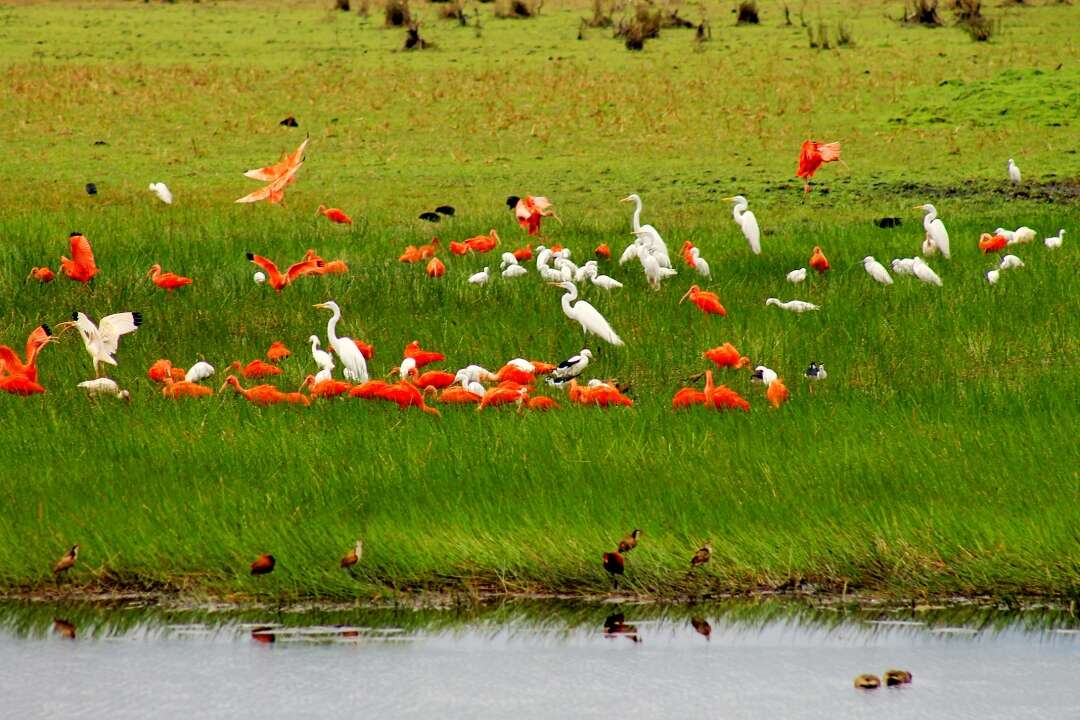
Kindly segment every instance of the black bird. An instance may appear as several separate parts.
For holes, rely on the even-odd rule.
[[[520,198],[512,195],[507,198],[506,204],[510,210],[515,210]]]
[[[103,140],[98,140],[93,143],[93,145],[98,146],[108,146],[109,143]]]
[[[448,216],[454,216],[456,211],[454,207],[449,205],[439,205],[435,210],[437,213]]]
[[[89,196],[93,196],[97,194],[97,189],[96,184],[91,182],[85,185],[85,191]]]
[[[429,222],[436,223],[440,222],[441,217],[438,213],[429,211],[421,213],[418,217],[420,220],[424,220]]]
[[[298,127],[299,125],[295,117],[290,115],[282,120],[279,125],[287,127]]]
[[[878,227],[884,229],[899,227],[902,223],[902,219],[899,217],[882,217],[874,220],[874,224]]]
[[[707,543],[698,550],[691,559],[690,564],[692,569],[709,562],[711,558],[712,550],[711,544]]]
[[[812,380],[822,380],[827,378],[827,373],[823,364],[813,360],[805,372],[805,376]]]
[[[621,554],[617,551],[614,552],[604,553],[602,557],[603,567],[611,576],[613,584],[613,589],[618,589],[618,576],[624,574],[624,560]]]

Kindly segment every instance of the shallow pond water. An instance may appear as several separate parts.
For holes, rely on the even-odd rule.
[[[1080,685],[1075,678],[1080,656],[1080,623],[1066,613],[1051,611],[1008,613],[971,606],[923,611],[822,609],[791,602],[732,603],[686,607],[642,604],[517,603],[453,610],[372,609],[164,608],[124,602],[111,606],[0,602],[0,717],[222,718],[311,717],[550,718],[612,717],[629,718],[1060,718],[1080,716]],[[889,668],[909,669],[915,677],[912,685],[866,692],[852,688],[853,677],[866,671],[880,675]]]

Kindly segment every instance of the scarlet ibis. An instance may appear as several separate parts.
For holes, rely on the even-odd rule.
[[[28,396],[45,393],[45,388],[35,381],[31,380],[25,376],[19,375],[10,375],[8,376],[0,377],[0,392],[22,396]]]
[[[51,282],[55,279],[55,273],[48,267],[33,267],[27,279],[34,279],[43,284]]]
[[[525,386],[510,381],[506,381],[498,386],[489,390],[485,393],[476,411],[479,411],[487,407],[492,407],[514,403],[520,403],[527,399],[529,388]]]
[[[248,252],[246,256],[247,260],[262,268],[266,273],[269,284],[278,294],[289,284],[297,278],[307,274],[313,274],[324,264],[322,260],[306,260],[290,265],[283,275],[274,262],[265,257]]]
[[[782,379],[778,378],[767,386],[766,395],[768,400],[774,408],[778,408],[789,399],[790,393],[784,384]]]
[[[363,544],[361,539],[357,539],[353,548],[348,551],[341,559],[340,564],[341,568],[349,568],[355,566],[361,559],[363,552]]]
[[[840,160],[841,149],[839,142],[829,143],[818,143],[812,140],[806,140],[801,147],[796,176],[804,178],[804,192],[810,192],[810,180],[822,164]]]
[[[13,349],[5,345],[0,345],[0,376],[10,375],[22,377],[35,384],[38,376],[37,363],[37,358],[42,348],[51,342],[56,341],[48,325],[43,324],[35,328],[28,337],[25,347],[25,361],[21,360]]]
[[[72,260],[61,255],[60,264],[63,273],[72,280],[86,284],[99,272],[88,239],[80,233],[74,232],[69,237]]]
[[[274,341],[268,349],[265,356],[272,362],[279,362],[291,356],[291,352],[281,341]]]
[[[435,408],[427,405],[421,392],[418,388],[407,381],[402,381],[387,386],[378,393],[378,397],[397,404],[400,410],[404,411],[411,407],[418,407],[425,413],[439,416],[440,412]]]
[[[55,564],[52,571],[54,575],[59,575],[71,569],[76,563],[80,547],[80,544],[74,544]]]
[[[690,407],[694,405],[705,405],[706,401],[705,393],[692,387],[685,387],[678,390],[673,397],[672,403],[673,409],[681,409]]]
[[[481,402],[482,396],[476,394],[463,387],[454,386],[446,389],[438,396],[439,403],[454,404],[477,404]]]
[[[711,558],[712,550],[711,544],[707,543],[695,552],[690,561],[691,569],[708,563]]]
[[[446,272],[446,265],[437,257],[432,257],[428,263],[425,271],[428,277],[435,278],[439,278],[444,276]]]
[[[415,384],[419,387],[423,389],[430,387],[438,389],[446,388],[453,384],[455,379],[455,375],[451,373],[443,371],[429,371],[421,374],[414,368],[412,372]]]
[[[981,233],[978,245],[979,249],[985,254],[989,254],[995,252],[999,252],[1007,247],[1007,239],[1001,235],[991,235],[988,233]]]
[[[516,249],[512,253],[517,262],[521,263],[531,260],[533,256],[532,245],[528,244],[526,246]]]
[[[528,399],[525,405],[530,411],[544,411],[556,409],[560,409],[560,405],[552,398],[544,396],[536,396]]]
[[[701,290],[698,285],[692,285],[680,300],[680,304],[687,298],[706,314],[716,314],[722,316],[726,316],[726,310],[721,304],[717,295],[711,292]]]
[[[633,531],[621,539],[618,544],[618,551],[621,553],[625,553],[631,551],[637,547],[639,537],[642,533],[642,530],[638,529],[634,529]]]
[[[725,342],[723,345],[712,348],[704,352],[703,357],[711,361],[719,368],[730,368],[739,369],[751,363],[747,356],[741,356],[736,348],[729,342]]]
[[[413,359],[418,369],[435,362],[441,362],[445,360],[445,355],[442,353],[423,349],[417,340],[413,340],[403,349],[403,357]]]
[[[159,359],[150,366],[147,373],[148,378],[153,382],[158,383],[162,383],[168,378],[177,381],[186,379],[186,374],[184,370],[173,366],[170,360],[166,359]]]
[[[298,390],[302,391],[305,387],[310,388],[309,393],[311,397],[328,399],[338,397],[349,392],[354,387],[350,383],[333,379],[317,380],[314,375],[308,374]]]
[[[477,253],[485,253],[491,251],[497,246],[499,239],[497,231],[493,228],[487,235],[480,235],[469,238],[465,242],[469,249]]]
[[[518,199],[513,208],[516,217],[520,226],[526,231],[529,236],[538,236],[540,232],[540,225],[543,218],[551,216],[558,218],[552,208],[552,204],[548,198],[540,196],[528,196]]]
[[[182,276],[171,272],[163,273],[160,264],[155,263],[151,267],[146,276],[150,278],[157,287],[164,289],[171,294],[175,289],[193,284],[193,280],[189,277]]]
[[[250,575],[265,575],[270,573],[274,570],[276,563],[274,556],[270,554],[262,554],[250,565]]]
[[[530,371],[526,371],[515,365],[511,364],[507,364],[500,368],[496,373],[496,377],[498,381],[511,381],[521,385],[528,385],[535,382],[535,375]]]
[[[808,264],[811,267],[820,274],[823,274],[830,269],[830,265],[824,254],[819,246],[815,246]]]
[[[463,256],[467,254],[469,250],[469,245],[463,242],[451,241],[449,245],[449,248],[452,254],[459,256]]]
[[[434,257],[437,252],[438,247],[440,243],[440,239],[436,237],[431,240],[430,244],[420,245],[417,249],[420,255],[420,260],[428,259]]]
[[[100,377],[100,364],[118,365],[113,355],[117,351],[120,339],[124,335],[135,332],[142,323],[142,315],[138,312],[122,312],[103,317],[97,327],[83,312],[74,311],[72,315],[73,320],[58,325],[62,332],[71,327],[77,328],[84,343],[84,347],[91,358],[96,375]]]
[[[163,396],[172,399],[191,398],[208,397],[214,395],[211,388],[199,385],[193,381],[186,380],[174,381],[167,376],[164,381],[164,387],[162,391]]]
[[[602,259],[610,259],[611,255],[611,251],[609,246],[605,243],[602,243],[595,248],[594,251],[595,256]]]
[[[370,380],[366,382],[356,385],[349,391],[349,396],[361,399],[378,399],[380,394],[390,385],[386,382],[381,380]]]
[[[410,264],[418,262],[422,259],[419,250],[413,245],[408,245],[399,257],[398,260],[403,263]]]
[[[340,209],[335,207],[330,207],[320,204],[316,214],[321,214],[333,223],[340,224],[352,225],[353,221],[347,214]]]
[[[236,392],[252,403],[257,405],[266,406],[283,403],[298,404],[306,406],[310,404],[308,398],[299,393],[285,393],[272,385],[264,384],[245,389],[240,384],[238,379],[230,374],[218,392],[223,392],[227,386],[232,386]]]
[[[283,202],[284,196],[284,189],[295,181],[296,174],[303,163],[303,153],[310,139],[305,139],[301,145],[292,153],[288,153],[282,156],[281,160],[273,165],[247,171],[244,175],[249,178],[269,184],[235,201],[237,203],[251,203],[265,200],[271,204]]]
[[[624,575],[625,565],[622,555],[617,551],[613,552],[602,554],[602,560],[603,568],[610,574],[612,581],[613,589],[618,589],[618,576]]]
[[[245,365],[238,360],[230,364],[229,368],[239,370],[242,376],[247,379],[258,379],[282,374],[283,372],[281,368],[258,359],[254,359]]]

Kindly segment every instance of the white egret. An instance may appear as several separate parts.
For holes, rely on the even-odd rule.
[[[537,248],[536,265],[539,267],[548,265],[553,254],[551,250],[543,246]]]
[[[1057,249],[1061,247],[1065,233],[1065,229],[1059,229],[1059,235],[1045,238],[1044,243],[1047,248],[1053,249]]]
[[[931,204],[924,204],[913,208],[923,210],[925,214],[923,221],[926,237],[942,254],[947,260],[950,256],[949,237],[946,229],[942,221],[938,218],[936,208]]]
[[[548,266],[538,266],[539,273],[542,280],[546,282],[563,282],[563,275],[561,271],[552,269]]]
[[[503,252],[501,258],[500,269],[504,269],[509,266],[517,265],[518,263],[517,259],[512,252]]]
[[[585,370],[593,356],[590,350],[586,348],[581,350],[578,354],[572,356],[561,362],[549,376],[547,382],[549,385],[556,386],[562,385],[578,377]]]
[[[898,259],[893,259],[891,263],[893,272],[900,274],[913,274],[913,268],[912,270],[914,259],[912,258],[902,258]]]
[[[1013,185],[1017,185],[1021,184],[1022,178],[1020,170],[1012,158],[1008,158],[1007,169],[1010,181]]]
[[[314,375],[314,384],[328,380],[332,379],[332,369],[321,369]]]
[[[751,382],[761,383],[768,386],[778,379],[777,373],[771,369],[765,366],[758,366],[754,368],[751,377]]]
[[[740,227],[753,253],[758,255],[761,253],[760,232],[756,217],[752,211],[748,210],[748,201],[744,196],[739,195],[725,199],[734,203],[733,212],[734,220]]]
[[[624,287],[622,283],[606,275],[592,275],[591,280],[592,284],[606,290],[610,290]]]
[[[266,282],[266,276],[263,272],[259,271],[254,273],[253,279],[256,284],[262,284]]]
[[[662,277],[660,273],[661,268],[657,259],[649,253],[644,253],[641,260],[646,277],[651,287],[655,290],[659,290]]]
[[[623,265],[633,259],[640,259],[640,252],[641,244],[635,241],[626,247],[619,259],[619,265]]]
[[[158,182],[149,184],[149,190],[153,192],[160,200],[166,204],[172,204],[173,196],[168,187],[163,182]]]
[[[492,382],[497,380],[497,375],[479,365],[470,365],[457,371],[455,379],[455,382],[460,382],[463,386],[480,381]]]
[[[795,284],[805,281],[807,275],[807,271],[805,267],[787,273],[786,278],[788,282]]]
[[[504,278],[514,278],[526,275],[528,271],[526,267],[518,264],[507,266],[501,273]]]
[[[1000,277],[1000,271],[996,269],[991,270],[986,272],[985,276],[987,280],[990,285],[995,285],[999,281]]]
[[[999,235],[1005,237],[1007,242],[1013,242],[1015,234],[1014,231],[1007,230],[999,227],[995,230],[994,234]]]
[[[118,384],[113,380],[107,377],[102,377],[78,383],[78,387],[83,388],[87,391],[88,396],[93,397],[108,395],[116,397],[130,402],[130,394],[128,390],[119,388]]]
[[[766,300],[766,307],[770,305],[775,305],[782,309],[790,312],[801,313],[818,310],[819,306],[805,301],[797,300],[793,300],[782,302],[775,297],[771,297]]]
[[[925,262],[920,256],[913,259],[912,268],[912,272],[921,282],[942,286],[942,280]]]
[[[338,337],[336,333],[336,326],[341,317],[340,307],[333,301],[326,302],[314,305],[314,307],[330,310],[332,314],[327,326],[327,335],[329,344],[337,354],[345,368],[343,372],[345,379],[360,383],[368,382],[369,376],[365,358],[357,345],[350,337]]]
[[[215,375],[215,368],[206,361],[199,361],[192,365],[185,374],[185,382],[199,382]]]
[[[574,305],[570,305],[578,296],[578,287],[571,282],[552,283],[552,285],[563,289],[565,293],[561,299],[563,312],[569,318],[579,323],[586,334],[592,333],[613,345],[621,346],[625,344],[615,332],[605,318],[587,301],[579,300]]]
[[[642,207],[642,200],[638,194],[631,194],[621,200],[621,202],[632,202],[636,205],[632,218],[632,231],[636,236],[646,238],[646,245],[651,253],[657,256],[657,259],[661,266],[671,267],[666,245],[659,233],[651,224],[641,225],[640,218]],[[627,247],[620,259],[620,265],[632,258]]]
[[[700,257],[700,252],[697,247],[693,247],[690,252],[691,256],[694,261],[693,266],[699,275],[707,278],[711,277],[711,272],[710,267],[706,260]]]
[[[880,263],[872,256],[868,256],[863,259],[864,264],[864,268],[869,275],[876,281],[882,284],[889,285],[893,284],[893,280],[884,266]]]
[[[320,349],[320,338],[316,335],[309,336],[309,342],[311,345],[311,353],[314,361],[321,370],[332,372],[334,365],[333,359],[329,352]]]
[[[591,277],[595,277],[598,271],[598,266],[596,260],[591,260],[578,267],[574,275],[573,280],[577,283],[582,283],[591,278]]]
[[[467,283],[473,284],[482,285],[487,283],[490,279],[489,268],[485,266],[483,270],[472,275],[468,278]]]
[[[91,357],[96,375],[100,376],[100,364],[118,365],[113,357],[117,350],[120,339],[123,335],[136,331],[142,322],[142,315],[138,312],[126,312],[113,314],[102,318],[97,327],[84,313],[76,311],[72,315],[73,320],[62,323],[56,327],[65,330],[71,327],[77,327],[87,352]]]
[[[1000,259],[998,269],[1003,270],[1008,270],[1025,266],[1023,262],[1019,257],[1011,254],[1007,254]]]
[[[402,360],[398,369],[399,379],[403,380],[409,377],[411,373],[417,369],[417,364],[415,358],[407,357]]]
[[[1021,226],[1011,233],[1011,237],[1007,237],[1007,244],[1011,245],[1016,244],[1024,244],[1033,242],[1037,235],[1036,231],[1026,226]]]

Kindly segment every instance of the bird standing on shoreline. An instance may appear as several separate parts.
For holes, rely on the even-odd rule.
[[[361,539],[357,539],[353,548],[348,551],[341,559],[340,563],[340,567],[345,568],[350,568],[359,563],[363,553],[363,544]]]
[[[73,568],[76,563],[80,546],[79,544],[74,544],[55,564],[52,570],[53,574],[57,576]]]
[[[610,574],[613,589],[618,589],[618,577],[624,575],[625,567],[625,562],[619,551],[607,553],[602,554],[602,560],[603,568]]]

